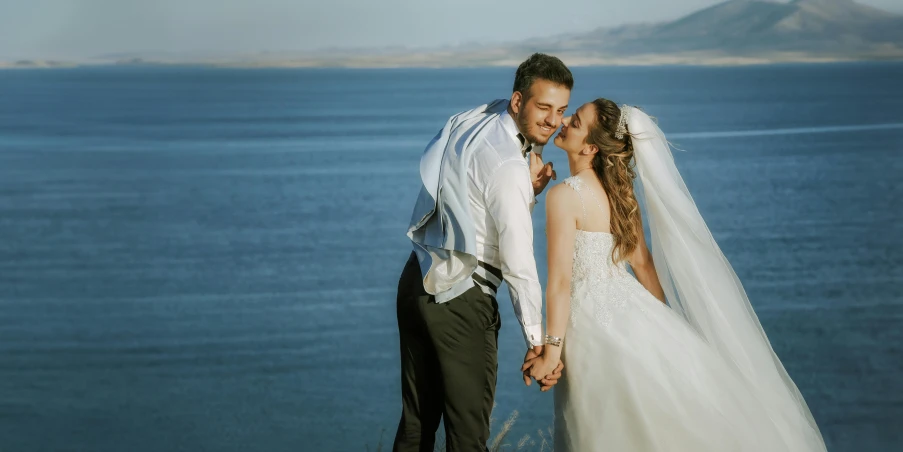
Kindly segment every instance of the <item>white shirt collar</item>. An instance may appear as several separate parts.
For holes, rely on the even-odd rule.
[[[528,142],[525,136],[519,131],[513,118],[506,108],[500,115],[499,118],[504,128],[520,147],[521,152],[524,154],[534,148],[533,144]]]

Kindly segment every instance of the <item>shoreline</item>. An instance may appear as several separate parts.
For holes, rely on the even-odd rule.
[[[156,60],[131,59],[123,61],[76,61],[40,60],[0,61],[0,70],[45,70],[102,67],[192,67],[234,69],[298,69],[302,68],[317,69],[434,69],[516,67],[523,60],[516,58],[489,58],[471,57],[455,58],[451,55],[433,55],[404,55],[358,56],[342,58],[304,57],[272,60]],[[679,54],[638,55],[634,57],[566,55],[559,56],[569,67],[623,67],[674,66],[727,67],[760,66],[787,64],[820,64],[866,62],[903,62],[903,54],[874,56],[812,56],[796,54],[751,56],[734,56]]]

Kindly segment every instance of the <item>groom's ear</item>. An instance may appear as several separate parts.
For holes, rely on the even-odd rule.
[[[510,106],[514,115],[519,114],[522,100],[522,94],[518,91],[514,91],[510,99]]]

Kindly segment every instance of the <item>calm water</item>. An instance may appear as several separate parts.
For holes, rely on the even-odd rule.
[[[419,184],[416,167],[423,147],[449,115],[509,93],[514,70],[241,70],[111,68],[43,71],[0,71],[0,451],[358,451],[375,445],[383,428],[390,442],[400,412],[394,296],[397,277],[411,247],[403,234]],[[704,215],[747,289],[774,346],[809,403],[832,451],[893,451],[903,447],[903,93],[903,63],[736,68],[659,68],[575,69],[574,106],[600,95],[645,107],[682,150],[675,157]],[[523,354],[522,340],[506,296],[503,302],[497,418],[519,411],[513,440],[551,425],[551,396],[523,386],[518,370]],[[540,231],[535,242],[542,279],[545,272],[545,237]],[[550,145],[545,154],[566,175],[564,154]],[[544,230],[542,203],[534,216],[536,231]]]

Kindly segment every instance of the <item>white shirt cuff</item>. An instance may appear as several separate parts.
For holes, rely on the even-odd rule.
[[[529,326],[524,328],[525,339],[528,347],[531,348],[535,346],[539,346],[543,345],[543,336],[542,325],[535,325],[533,326]]]

